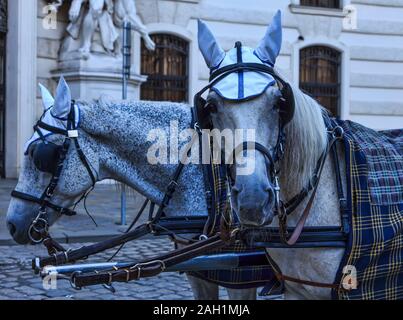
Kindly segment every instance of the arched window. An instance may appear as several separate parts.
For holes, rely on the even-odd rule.
[[[141,73],[148,76],[148,81],[141,86],[141,99],[145,100],[183,102],[188,102],[188,84],[189,80],[188,71],[189,45],[186,40],[170,34],[154,34],[150,36],[156,44],[156,50],[153,52],[146,49],[143,40],[141,47]]]
[[[305,6],[310,6],[326,8],[340,8],[340,0],[300,0],[300,5]]]
[[[340,65],[341,55],[339,51],[325,46],[310,46],[312,47],[303,48],[300,52],[300,88],[318,101],[322,105],[328,109],[334,116],[340,116]]]

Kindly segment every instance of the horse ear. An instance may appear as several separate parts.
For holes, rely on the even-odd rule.
[[[204,58],[206,63],[209,68],[214,68],[218,66],[225,57],[225,52],[218,43],[213,34],[206,24],[202,20],[198,19],[198,40],[199,48]]]
[[[70,111],[71,105],[71,93],[70,89],[65,80],[63,76],[61,76],[58,85],[56,92],[55,103],[52,112],[55,116],[60,117],[64,117],[68,115]]]
[[[54,104],[54,99],[53,97],[46,87],[39,83],[39,85],[41,92],[43,106],[45,110],[46,110],[53,106]]]
[[[264,37],[259,44],[255,51],[255,53],[263,62],[268,63],[274,66],[276,59],[280,52],[282,41],[282,33],[281,16],[281,12],[279,9],[273,18],[272,22],[269,26]]]

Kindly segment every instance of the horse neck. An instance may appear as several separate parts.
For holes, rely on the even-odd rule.
[[[321,106],[311,98],[303,93],[297,88],[293,88],[295,99],[295,110],[294,117],[291,121],[285,128],[286,143],[285,144],[285,153],[281,165],[281,182],[283,186],[284,197],[288,198],[300,192],[303,188],[307,186],[315,171],[317,163],[327,145],[327,136]]]
[[[131,102],[114,102],[85,105],[81,106],[82,121],[80,126],[90,139],[91,148],[96,150],[98,156],[100,180],[111,179],[124,183],[157,204],[161,203],[165,192],[178,164],[150,164],[147,158],[147,154],[151,145],[154,141],[148,141],[148,135],[153,130],[157,130],[162,134],[161,139],[171,138],[170,125],[172,120],[178,124],[178,132],[189,128],[191,123],[191,114],[189,106],[181,104],[167,103]],[[178,187],[170,204],[166,211],[167,216],[204,215],[207,211],[205,199],[199,195],[204,193],[204,185],[201,169],[196,165],[186,165],[178,182]],[[166,142],[168,159],[171,151],[170,139]]]
[[[282,189],[282,197],[287,200],[301,192],[304,187],[307,187],[315,172],[318,161],[327,147],[327,135],[321,107],[313,99],[294,88],[294,93],[296,97],[296,107],[294,119],[290,123],[285,129],[286,139],[285,155],[282,164],[280,181]],[[320,179],[319,185],[315,197],[315,201],[308,220],[308,225],[340,225],[339,206],[337,196],[337,189],[334,170],[331,157],[327,157]],[[312,193],[309,194],[298,208],[295,213],[291,214],[289,220],[291,224],[296,224]],[[344,163],[343,154],[339,152],[339,158],[340,168]]]

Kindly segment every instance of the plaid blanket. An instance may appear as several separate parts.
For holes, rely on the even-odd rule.
[[[333,292],[333,298],[344,299],[377,299],[381,300],[390,299],[403,299],[403,130],[378,132],[349,121],[339,121],[345,132],[344,146],[345,144],[348,193],[348,206],[351,211],[349,223],[353,226],[345,256],[341,264],[336,283],[340,283],[343,278],[343,268],[348,265],[356,269],[357,290]]]
[[[266,265],[261,266],[243,267],[237,268],[230,270],[221,270],[203,271],[191,272],[190,274],[201,279],[214,283],[227,288],[240,289],[244,289],[261,287],[265,286],[265,291],[264,295],[269,295],[273,293],[275,289],[276,289],[282,286],[277,280],[268,261]],[[260,249],[254,248],[249,248],[240,243],[238,243],[230,247],[215,251],[212,253],[241,253],[256,252]],[[265,252],[262,248],[260,251]]]

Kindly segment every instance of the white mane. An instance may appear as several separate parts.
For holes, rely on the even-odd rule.
[[[327,145],[327,141],[326,128],[323,119],[322,112],[322,107],[313,99],[302,92],[299,88],[292,86],[295,102],[295,113],[293,119],[285,128],[286,142],[281,178],[283,188],[288,196],[292,196],[300,192],[303,187],[307,186],[316,168],[317,162]]]

